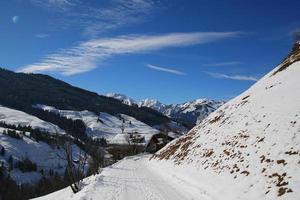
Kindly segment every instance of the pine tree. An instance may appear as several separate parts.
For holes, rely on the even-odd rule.
[[[3,157],[5,154],[5,148],[3,146],[0,153]]]
[[[10,172],[13,168],[13,157],[10,155],[8,159],[9,169]]]

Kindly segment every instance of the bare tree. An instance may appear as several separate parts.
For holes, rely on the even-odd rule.
[[[135,133],[131,133],[126,135],[126,142],[127,140],[130,155],[136,155],[138,153],[138,149],[139,145],[144,139],[145,138],[140,135],[141,134]]]
[[[89,173],[95,175],[100,173],[101,171],[101,167],[104,167],[105,163],[104,164],[105,151],[103,147],[99,146],[99,143],[95,143],[92,141],[90,141],[86,143],[87,148],[87,152],[88,152],[90,156],[88,160],[89,168]]]
[[[66,161],[67,165],[66,168],[67,176],[68,174],[69,185],[74,193],[76,193],[81,190],[81,185],[82,181],[85,176],[85,168],[87,163],[88,155],[87,153],[80,148],[79,149],[78,157],[76,160],[74,157],[73,147],[73,143],[69,141],[65,141],[62,146],[62,149],[64,153],[63,155],[59,155],[60,158]]]
[[[124,134],[125,127],[124,122],[124,121],[123,119],[120,129],[121,129],[121,133]]]

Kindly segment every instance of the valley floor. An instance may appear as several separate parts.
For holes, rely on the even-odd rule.
[[[84,180],[84,186],[82,190],[76,194],[72,194],[70,188],[67,188],[37,199],[42,200],[49,200],[53,199],[58,200],[65,200],[70,199],[79,200],[93,200],[91,199],[100,200],[163,200],[202,199],[204,200],[211,199],[199,186],[193,185],[190,179],[186,180],[179,178],[175,172],[172,172],[162,168],[158,168],[151,162],[149,162],[150,155],[137,155],[139,156],[128,157],[113,165],[104,169],[100,175],[90,177]]]

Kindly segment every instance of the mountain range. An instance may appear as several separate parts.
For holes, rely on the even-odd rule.
[[[52,106],[61,110],[78,110],[76,111],[88,110],[96,113],[101,112],[106,112],[112,114],[122,113],[133,117],[151,126],[155,125],[159,125],[170,122],[169,118],[154,110],[144,107],[135,107],[129,106],[111,98],[73,86],[67,83],[47,75],[37,74],[16,73],[5,69],[0,69],[0,104],[12,108],[26,112],[30,114],[34,114],[32,105],[41,104]]]
[[[200,122],[219,107],[225,103],[224,101],[220,101],[204,99],[197,99],[192,101],[176,104],[169,104],[171,105],[164,104],[157,100],[153,99],[145,99],[140,101],[136,101],[133,99],[125,95],[113,93],[110,93],[106,96],[117,99],[126,104],[131,106],[146,107],[153,109],[177,121],[182,122],[186,124],[190,127],[193,127],[195,124]]]

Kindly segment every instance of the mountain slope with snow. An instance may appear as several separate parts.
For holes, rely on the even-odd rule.
[[[188,134],[170,143],[163,149],[155,155],[155,162],[164,163],[174,163],[185,166],[192,166],[202,174],[211,174],[209,183],[214,184],[216,191],[229,190],[230,192],[224,193],[222,198],[231,200],[238,199],[248,200],[257,199],[285,199],[294,200],[299,199],[300,193],[300,78],[300,42],[294,45],[292,53],[277,67],[266,75],[249,89],[221,107],[189,132]],[[219,182],[220,177],[226,178],[227,182]],[[207,179],[199,180],[199,184],[204,183]]]
[[[42,105],[35,105],[34,107],[52,112],[57,113],[62,116],[74,120],[81,120],[85,123],[86,127],[86,132],[90,137],[95,138],[103,138],[107,139],[110,143],[124,144],[126,142],[125,138],[126,134],[122,134],[121,128],[124,127],[124,133],[137,133],[145,137],[145,142],[146,144],[153,134],[159,133],[159,130],[151,127],[144,123],[139,121],[132,117],[128,116],[124,114],[118,114],[114,116],[107,113],[101,112],[97,116],[94,112],[86,111],[60,110],[50,106]]]
[[[46,132],[52,133],[65,134],[65,131],[61,129],[57,126],[49,122],[44,121],[36,117],[20,111],[2,106],[0,104],[0,122],[11,125],[30,126],[34,129],[39,129]]]
[[[126,104],[131,106],[133,105],[137,105],[140,107],[147,107],[155,110],[169,117],[179,121],[193,125],[200,122],[212,112],[224,104],[224,101],[217,101],[205,99],[199,99],[192,101],[179,104],[175,104],[167,105],[162,103],[157,100],[153,99],[145,99],[138,102],[126,96],[121,94],[110,93],[106,96],[117,99]]]
[[[158,125],[162,125],[171,122],[169,118],[154,110],[146,108],[142,108],[135,106],[129,106],[120,102],[118,100],[76,87],[47,75],[18,73],[0,68],[0,104],[4,106],[22,111],[34,115],[35,111],[32,105],[41,104],[50,105],[62,110],[78,110],[76,111],[88,110],[96,113],[105,112],[114,115],[118,113],[126,114],[126,115],[131,116],[151,126]]]
[[[3,131],[7,131],[7,129],[0,127],[0,149],[5,148],[5,154],[0,156],[0,164],[5,166],[8,170],[10,156],[12,158],[14,165],[19,161],[23,161],[24,159],[28,159],[36,164],[37,168],[35,171],[27,172],[23,172],[19,169],[15,167],[9,172],[10,176],[14,180],[19,184],[24,183],[32,183],[36,182],[40,180],[44,174],[41,174],[41,169],[47,176],[50,169],[61,175],[64,175],[66,165],[67,165],[66,161],[61,158],[64,154],[63,150],[55,145],[51,145],[41,141],[37,141],[30,137],[30,133],[28,133],[21,138],[17,139],[3,133]],[[74,144],[74,157],[78,157],[79,148]]]

